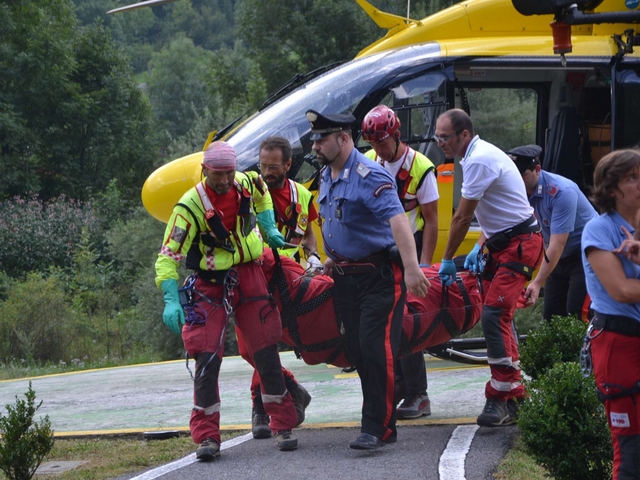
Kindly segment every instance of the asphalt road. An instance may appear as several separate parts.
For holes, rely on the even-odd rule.
[[[347,445],[358,436],[361,404],[360,384],[357,376],[323,364],[310,367],[287,351],[281,355],[283,364],[292,371],[313,397],[302,428],[295,430],[300,446],[295,452],[278,452],[274,440],[252,440],[250,433],[223,444],[221,458],[211,463],[196,462],[194,454],[161,468],[122,477],[142,480],[182,478],[197,479],[223,478],[246,479],[252,478],[331,479],[414,479],[471,480],[492,479],[492,473],[511,445],[517,427],[477,428],[474,421],[484,405],[484,386],[489,376],[488,367],[475,368],[426,357],[433,415],[399,423],[399,441],[374,452],[353,451]],[[39,413],[49,416],[56,435],[94,435],[174,429],[186,431],[192,402],[192,383],[183,361],[178,361],[32,378],[37,400],[44,401]],[[221,426],[222,430],[249,431],[251,413],[249,387],[252,370],[240,357],[225,357],[220,374],[221,408]],[[28,379],[0,382],[0,405],[12,403],[28,389]]]

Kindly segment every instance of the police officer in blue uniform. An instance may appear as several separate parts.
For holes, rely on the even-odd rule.
[[[518,147],[506,152],[514,161],[523,178],[531,205],[539,222],[546,247],[546,253],[537,276],[527,287],[524,295],[527,299],[527,305],[532,305],[536,302],[541,288],[545,285],[543,318],[549,321],[553,315],[565,316],[570,315],[584,316],[588,310],[589,302],[581,256],[581,238],[584,227],[588,221],[597,216],[597,212],[579,188],[576,183],[559,175],[541,170],[539,157],[543,149],[536,145],[528,145]]]
[[[311,140],[319,162],[323,164],[318,201],[325,251],[329,257],[324,265],[325,273],[334,276],[334,302],[339,320],[343,323],[349,339],[349,350],[361,381],[363,400],[361,435],[349,444],[351,449],[370,450],[397,441],[396,416],[394,397],[394,367],[401,337],[403,312],[406,289],[421,297],[426,295],[429,283],[419,268],[414,240],[408,220],[398,196],[393,177],[380,165],[368,159],[354,147],[351,128],[356,119],[351,114],[323,114],[309,109],[306,116],[311,125]],[[396,244],[405,270],[398,260],[393,261],[389,250]]]

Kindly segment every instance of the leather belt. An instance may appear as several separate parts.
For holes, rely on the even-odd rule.
[[[595,329],[601,329],[628,336],[640,337],[640,321],[630,317],[614,315],[596,313],[592,323]]]

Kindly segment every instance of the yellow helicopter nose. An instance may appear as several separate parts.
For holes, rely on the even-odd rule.
[[[201,164],[203,157],[203,152],[198,152],[187,156],[182,157],[164,165],[156,170],[148,177],[143,186],[141,196],[144,207],[153,217],[167,224],[175,205],[186,191],[198,183],[202,178]]]

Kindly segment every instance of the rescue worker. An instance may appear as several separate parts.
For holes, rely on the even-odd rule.
[[[589,222],[584,229],[581,246],[587,287],[595,314],[588,332],[592,362],[598,397],[604,404],[613,444],[613,480],[640,480],[640,269],[638,251],[632,239],[640,215],[640,149],[626,149],[612,152],[603,157],[595,167],[592,200],[603,213]]]
[[[313,268],[321,268],[320,256],[317,252],[317,241],[311,225],[318,217],[311,193],[302,185],[287,178],[292,162],[290,142],[285,138],[280,136],[271,136],[262,141],[259,150],[259,161],[258,166],[268,187],[273,203],[277,226],[288,245],[300,245],[308,265]],[[269,425],[270,420],[264,409],[261,399],[259,377],[255,369],[251,385],[252,405],[252,434],[255,439],[269,438],[272,434]],[[311,396],[304,387],[297,382],[292,372],[283,367],[283,373],[287,388],[292,395],[298,417],[297,427],[305,420],[305,411],[311,400]],[[278,254],[300,260],[299,248],[292,246],[284,246],[278,249]],[[237,342],[241,354],[244,358],[245,352],[244,343],[240,335]]]
[[[471,119],[462,109],[451,109],[442,114],[437,118],[435,139],[447,158],[461,157],[463,176],[460,202],[451,222],[449,237],[439,271],[443,284],[450,284],[457,273],[452,257],[464,239],[475,214],[481,230],[480,238],[465,260],[464,267],[478,272],[483,268],[480,255],[485,245],[490,253],[482,276],[483,280],[484,298],[481,322],[487,345],[487,355],[492,377],[485,387],[486,404],[476,422],[481,426],[498,426],[514,423],[520,402],[526,394],[522,381],[519,359],[518,341],[513,323],[515,307],[526,283],[541,261],[543,242],[538,223],[528,202],[523,181],[513,161],[501,150],[475,135]]]
[[[590,301],[587,292],[582,262],[580,245],[583,229],[587,222],[597,216],[597,212],[575,182],[559,175],[541,170],[539,157],[543,149],[536,145],[528,145],[518,147],[506,152],[514,161],[524,181],[529,201],[541,226],[541,231],[546,247],[545,254],[540,269],[535,278],[527,287],[524,295],[527,300],[526,306],[536,304],[541,288],[545,285],[543,317],[548,321],[555,315],[562,316],[573,315],[586,318]]]
[[[396,113],[390,108],[384,105],[378,105],[368,112],[362,123],[362,138],[372,146],[372,150],[365,153],[367,157],[380,163],[395,179],[397,191],[404,209],[407,214],[414,237],[420,266],[430,266],[437,241],[438,233],[437,201],[439,197],[434,165],[427,157],[413,149],[400,140],[400,131],[401,123]],[[398,419],[412,419],[431,414],[430,402],[427,392],[427,376],[424,356],[422,351],[400,358],[396,371],[396,401],[403,403],[396,409]]]
[[[259,373],[264,409],[271,419],[270,427],[275,434],[277,447],[281,450],[294,450],[298,443],[291,430],[297,423],[296,411],[290,393],[286,390],[277,346],[282,334],[281,319],[273,298],[268,294],[266,281],[260,265],[256,261],[263,253],[263,242],[254,230],[256,218],[266,235],[269,246],[282,247],[285,241],[276,228],[271,198],[262,180],[257,175],[253,180],[245,174],[236,171],[236,153],[230,144],[218,141],[209,145],[205,152],[202,167],[205,179],[186,192],[176,205],[167,226],[162,247],[156,263],[156,284],[163,290],[165,303],[163,321],[172,332],[181,335],[188,354],[195,358],[194,404],[190,421],[190,432],[195,443],[200,444],[196,451],[197,460],[212,460],[220,455],[220,405],[218,378],[223,354],[225,333],[230,313],[234,310],[236,328],[244,338],[250,362]],[[186,257],[186,267],[194,271],[195,281],[193,288],[195,303],[186,318],[179,299],[177,266]]]
[[[334,303],[339,321],[343,324],[348,337],[349,350],[361,381],[363,396],[361,435],[349,444],[351,449],[372,450],[397,440],[396,419],[394,396],[394,367],[401,337],[403,311],[406,288],[421,298],[426,294],[429,283],[419,267],[416,250],[408,220],[397,194],[393,177],[383,167],[367,158],[355,149],[351,131],[355,118],[350,114],[323,114],[310,109],[305,114],[311,126],[311,140],[319,162],[323,165],[318,199],[324,245],[328,258],[324,263],[325,273],[332,274],[334,281]],[[402,267],[391,259],[390,248],[396,243],[404,268],[404,282]]]

